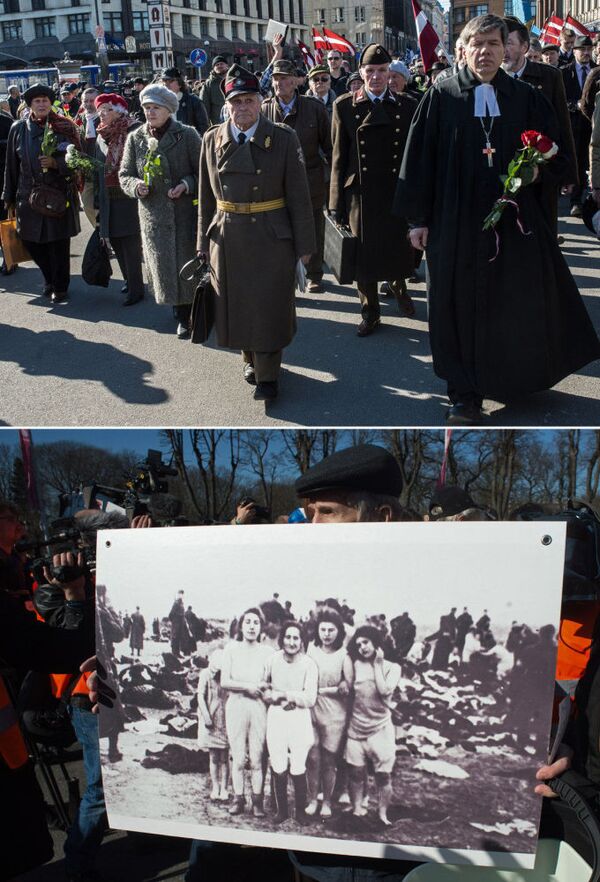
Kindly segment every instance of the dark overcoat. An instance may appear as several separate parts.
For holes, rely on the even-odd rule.
[[[591,123],[587,116],[579,109],[579,104],[583,91],[580,84],[577,71],[576,62],[572,62],[564,66],[561,71],[564,83],[566,97],[569,109],[577,160],[580,186],[585,186],[586,173],[589,167],[589,147],[591,135]],[[590,69],[596,68],[594,64],[590,61]]]
[[[149,133],[147,123],[128,135],[119,174],[120,185],[125,194],[137,200],[143,251],[151,288],[157,303],[175,305],[192,303],[195,283],[179,279],[179,270],[195,256],[197,211],[195,205],[200,144],[200,137],[194,128],[173,121],[160,140],[157,154],[161,159],[161,175],[152,181],[149,195],[143,199],[136,199],[136,188],[143,180],[143,169],[148,151]],[[183,181],[188,185],[188,191],[175,201],[167,197],[167,191]]]
[[[329,209],[348,218],[353,235],[359,239],[356,277],[359,284],[384,280],[406,278],[412,275],[414,264],[413,252],[407,238],[408,228],[405,218],[392,215],[394,193],[407,136],[416,107],[413,101],[400,95],[394,96],[388,91],[379,105],[373,104],[362,88],[355,93],[344,95],[334,102],[332,128],[333,154],[329,201]]]
[[[495,118],[491,138],[495,152],[491,169],[483,152],[485,141],[480,119],[474,117],[474,88],[480,83],[467,67],[458,74],[433,85],[415,115],[400,174],[397,204],[413,226],[429,227],[427,262],[429,270],[430,339],[435,372],[456,389],[473,389],[501,401],[526,393],[546,389],[600,356],[600,345],[574,281],[540,204],[540,186],[534,184],[524,188],[516,197],[524,233],[518,230],[514,209],[509,206],[498,225],[499,252],[496,258],[496,235],[482,230],[483,221],[502,191],[501,177],[521,143],[520,134],[526,130],[542,131],[559,143],[559,132],[553,109],[541,93],[499,71],[493,81],[502,116]],[[544,166],[541,175],[560,181],[567,161],[559,155]]]
[[[183,92],[177,111],[176,118],[180,123],[194,127],[201,137],[207,129],[210,124],[207,112],[202,101],[199,97],[188,90]]]
[[[96,171],[95,182],[95,193],[97,205],[99,212],[99,237],[106,239],[124,237],[134,235],[140,232],[137,199],[130,197],[119,188],[114,188],[110,194],[106,186],[103,167],[105,163],[108,149],[108,145],[101,136],[97,136],[95,151],[95,157],[103,166]],[[135,123],[129,128],[130,132],[139,127],[139,123]]]
[[[542,93],[553,106],[558,122],[561,141],[561,150],[567,161],[565,177],[561,183],[568,184],[577,183],[577,165],[575,153],[575,146],[566,96],[563,77],[558,69],[549,65],[527,60],[521,79]]]
[[[293,128],[300,142],[304,155],[311,199],[315,208],[323,207],[326,193],[325,172],[326,166],[331,165],[332,146],[329,115],[322,101],[308,96],[297,95],[291,113],[285,115],[276,96],[263,102],[261,111],[271,122],[284,123]]]
[[[65,162],[66,146],[54,156],[58,166],[58,170],[50,169],[44,173],[39,162],[44,129],[29,119],[14,122],[9,132],[8,138],[3,197],[5,205],[14,205],[16,209],[17,233],[26,241],[43,244],[76,236],[80,231],[78,195],[74,180]],[[59,218],[47,217],[33,210],[29,204],[29,197],[35,183],[43,183],[65,192],[69,203],[65,214]]]
[[[224,77],[212,72],[211,73],[201,88],[199,97],[203,104],[208,115],[211,124],[219,124],[221,120],[221,113],[225,100],[224,94],[221,88],[221,84]]]
[[[274,352],[287,346],[295,334],[295,268],[298,257],[313,253],[316,248],[312,209],[303,154],[297,136],[289,127],[271,122],[261,115],[254,136],[242,146],[234,140],[228,122],[209,129],[203,140],[200,164],[198,250],[209,254],[213,283],[216,293],[216,329],[218,344],[229,348],[261,352]],[[270,201],[285,198],[285,207],[252,215],[233,213],[217,208],[216,200],[244,203]]]

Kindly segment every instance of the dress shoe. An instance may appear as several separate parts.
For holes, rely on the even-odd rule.
[[[0,266],[0,274],[4,276],[12,275],[18,268],[16,264],[9,269],[4,260]]]
[[[189,339],[190,335],[190,330],[188,325],[180,322],[177,327],[177,331],[176,331],[178,338],[182,340]]]
[[[323,292],[323,288],[320,281],[313,280],[309,280],[306,287],[307,293],[315,294]]]
[[[53,286],[48,284],[43,286],[42,292],[42,296],[50,298],[53,292]]]
[[[583,214],[582,210],[582,206],[578,204],[574,204],[571,208],[570,212],[570,216],[577,218],[582,218]]]
[[[125,282],[121,289],[121,293],[126,294],[129,292],[128,282]]]
[[[51,295],[51,300],[52,304],[58,304],[67,303],[69,296],[67,291],[61,292],[53,291]]]
[[[398,305],[399,311],[402,316],[411,317],[415,316],[415,306],[406,288],[406,284],[403,279],[395,290],[396,300]]]
[[[278,383],[275,381],[268,381],[264,382],[258,382],[254,394],[254,399],[259,400],[270,401],[276,399],[278,395]]]
[[[393,296],[394,292],[393,291],[392,286],[389,281],[384,281],[381,286],[380,291],[380,296],[384,298],[388,298]]]
[[[447,425],[467,426],[479,425],[482,421],[483,413],[482,409],[471,402],[466,403],[458,402],[451,406],[446,415],[446,421]]]
[[[255,372],[254,365],[250,363],[245,363],[244,365],[243,372],[244,378],[247,383],[254,386],[256,385],[256,377]]]
[[[376,319],[371,321],[363,319],[360,324],[357,330],[357,336],[362,337],[366,337],[373,333],[377,328],[380,324],[380,319]]]
[[[563,236],[562,235],[558,235],[557,238],[557,243],[561,246],[564,242],[565,241]]]
[[[143,300],[143,294],[139,294],[138,296],[134,296],[130,294],[124,300],[122,304],[124,306],[130,306],[135,304]]]

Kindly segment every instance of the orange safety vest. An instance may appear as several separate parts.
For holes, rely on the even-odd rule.
[[[29,757],[28,752],[18,721],[17,715],[3,679],[0,675],[0,756],[9,768],[14,770],[19,768],[27,762]]]
[[[584,673],[590,656],[596,623],[600,612],[600,602],[588,601],[571,601],[563,604],[558,642],[556,673],[556,681],[563,686],[564,691],[571,694]]]

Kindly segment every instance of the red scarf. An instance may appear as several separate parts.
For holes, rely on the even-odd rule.
[[[31,115],[31,120],[44,129],[46,121],[57,137],[59,143],[67,142],[73,144],[77,150],[81,150],[81,143],[79,130],[73,121],[62,116],[51,109],[46,119],[39,119]]]
[[[96,130],[98,136],[102,138],[108,146],[104,173],[106,187],[119,187],[118,171],[122,160],[126,138],[130,127],[136,124],[137,120],[125,114],[121,114],[112,123],[99,125]]]

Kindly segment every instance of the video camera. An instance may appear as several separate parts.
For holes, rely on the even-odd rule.
[[[30,568],[35,580],[39,582],[45,582],[44,567],[48,570],[51,578],[64,584],[72,581],[95,570],[95,541],[90,543],[85,533],[77,524],[76,520],[72,517],[61,517],[51,523],[48,538],[38,540],[20,540],[15,545],[15,550],[20,553],[30,554],[33,558]],[[62,552],[70,552],[76,556],[81,555],[83,559],[82,564],[64,565],[54,566],[52,556]]]

